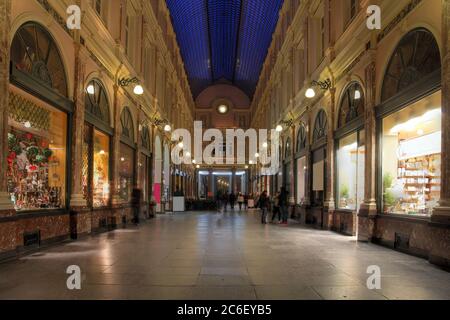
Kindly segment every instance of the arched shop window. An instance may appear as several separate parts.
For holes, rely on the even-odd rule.
[[[34,80],[38,81],[55,90],[62,96],[67,97],[68,90],[67,85],[66,75],[60,53],[52,37],[48,31],[38,23],[32,22],[28,22],[21,26],[16,33],[13,39],[11,47],[11,57],[12,65],[14,69],[31,76]]]
[[[85,108],[87,113],[88,113],[104,124],[109,127],[110,121],[110,114],[109,105],[106,92],[102,84],[99,80],[95,79],[90,81],[88,85],[86,90],[85,101]]]
[[[110,157],[112,128],[110,126],[110,110],[105,88],[99,79],[93,79],[87,85],[85,91],[85,117],[82,170],[82,181],[84,198],[86,199],[90,207],[103,207],[109,205],[110,195]]]
[[[339,111],[338,126],[340,128],[352,121],[356,119],[364,114],[364,104],[365,104],[363,91],[361,87],[357,82],[353,82],[348,86],[343,95]]]
[[[297,144],[296,151],[297,153],[303,151],[306,147],[307,139],[305,126],[303,125],[301,125],[298,131],[297,136]]]
[[[322,108],[318,113],[314,122],[313,137],[313,145],[314,149],[312,151],[312,184],[311,201],[313,206],[323,206],[325,191],[325,177],[326,149],[328,125],[327,116],[324,110]]]
[[[316,117],[315,122],[313,134],[313,142],[316,142],[323,138],[327,137],[327,127],[328,129],[327,122],[327,117],[325,112],[322,108]]]
[[[128,107],[124,107],[120,117],[121,133],[119,172],[119,194],[121,199],[127,202],[131,200],[131,194],[135,177],[135,170],[134,163],[135,153],[134,130],[134,126],[131,113]]]
[[[384,78],[382,89],[382,101],[385,101],[399,93],[405,89],[441,68],[441,61],[439,47],[436,40],[431,32],[423,28],[419,28],[411,31],[402,38],[396,48],[389,62]]]
[[[295,167],[296,169],[294,174],[295,178],[296,200],[299,205],[303,204],[305,200],[306,170],[306,155],[307,135],[305,125],[301,124],[297,134],[297,140],[295,162]]]
[[[142,199],[144,202],[148,202],[150,197],[150,187],[151,183],[150,179],[151,175],[151,142],[150,131],[147,125],[143,125],[140,134],[141,153],[139,156],[139,186],[142,192]]]
[[[19,89],[10,92],[8,111],[8,127],[7,188],[16,211],[37,211],[66,208],[66,182],[67,144],[68,112],[73,111],[73,102],[67,98],[67,86],[66,75],[58,47],[48,31],[38,23],[28,22],[20,27],[13,38],[10,54],[11,64],[10,83]],[[24,90],[38,99],[32,101],[20,93]],[[47,99],[43,100],[44,95]]]
[[[353,82],[348,85],[344,91],[340,105],[338,123],[338,131],[335,133],[337,149],[336,154],[336,162],[337,168],[336,172],[337,190],[337,208],[357,212],[364,198],[365,147],[364,116],[365,102],[362,88],[357,82]]]
[[[382,125],[381,134],[381,154],[379,158],[382,170],[379,179],[379,206],[386,213],[429,216],[440,199],[441,177],[441,109],[440,72],[441,60],[437,43],[432,34],[425,29],[419,28],[408,33],[399,42],[389,62],[383,82],[382,101],[386,101],[379,106],[378,114]],[[436,77],[437,81],[429,81]]]

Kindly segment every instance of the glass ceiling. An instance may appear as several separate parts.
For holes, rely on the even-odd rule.
[[[203,90],[219,80],[225,79],[240,88],[252,99],[264,61],[278,20],[278,14],[284,0],[166,0],[169,9],[179,45],[194,98]]]

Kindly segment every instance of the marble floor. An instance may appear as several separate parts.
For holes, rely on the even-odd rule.
[[[293,223],[286,227],[274,224],[260,225],[258,212],[211,212],[172,214],[162,215],[137,227],[130,227],[51,247],[13,261],[0,264],[0,299],[224,299],[228,300],[253,299],[450,299],[450,273],[443,271],[424,260],[371,244],[357,243],[355,238],[343,236],[332,232],[309,229]],[[66,268],[74,264],[81,268],[81,290],[68,290]],[[381,289],[369,290],[366,285],[367,269],[372,264],[381,268]]]

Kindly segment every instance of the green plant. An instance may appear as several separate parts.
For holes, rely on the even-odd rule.
[[[390,207],[394,205],[396,200],[391,190],[388,190],[392,187],[394,178],[393,177],[391,173],[385,173],[383,176],[383,201],[385,206]]]
[[[348,198],[349,196],[349,188],[346,184],[342,184],[340,188],[340,196],[343,198]]]

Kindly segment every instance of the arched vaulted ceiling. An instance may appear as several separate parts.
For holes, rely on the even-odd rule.
[[[278,19],[283,0],[166,0],[169,9],[179,45],[194,98],[207,87],[213,84],[224,80],[237,86],[252,98],[258,81],[262,66],[266,57]]]

